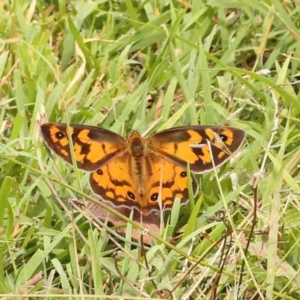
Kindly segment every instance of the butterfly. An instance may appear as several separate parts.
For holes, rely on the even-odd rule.
[[[133,131],[127,139],[106,129],[90,126],[71,124],[68,131],[66,124],[52,123],[41,124],[41,132],[47,147],[67,162],[72,164],[72,151],[78,168],[90,173],[90,185],[94,193],[102,199],[118,207],[135,208],[141,214],[146,216],[161,209],[168,209],[172,207],[175,197],[180,200],[183,205],[189,200],[188,187],[188,169],[193,173],[204,173],[226,162],[241,146],[245,137],[245,131],[236,128],[223,126],[187,126],[171,128],[154,134],[147,138],[142,137],[137,131]],[[198,192],[198,185],[194,176],[190,176],[192,190],[195,196]],[[70,144],[69,136],[73,140]]]

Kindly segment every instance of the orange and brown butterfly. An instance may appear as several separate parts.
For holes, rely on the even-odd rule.
[[[147,215],[162,208],[171,208],[175,198],[179,198],[182,204],[188,202],[188,180],[187,167],[193,173],[204,173],[226,162],[241,146],[245,137],[245,131],[233,127],[211,126],[187,126],[172,128],[156,133],[146,139],[134,130],[127,139],[115,133],[101,128],[82,125],[71,124],[68,131],[66,124],[46,123],[41,126],[41,131],[47,147],[70,164],[72,164],[72,155],[70,149],[71,144],[68,137],[72,138],[73,152],[78,168],[90,172],[90,184],[92,189],[101,199],[109,202],[118,207],[136,208],[142,215]],[[198,184],[191,175],[191,184],[194,195],[198,192]]]

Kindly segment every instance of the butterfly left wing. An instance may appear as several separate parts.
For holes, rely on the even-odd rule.
[[[158,153],[169,160],[183,167],[189,164],[191,171],[195,173],[203,173],[210,170],[215,166],[221,165],[229,159],[231,155],[237,151],[241,146],[245,137],[245,131],[232,127],[210,126],[185,126],[183,127],[172,128],[155,134],[149,138],[149,148],[156,153]]]
[[[74,155],[78,168],[88,171],[93,171],[97,169],[102,165],[108,162],[116,156],[126,150],[126,141],[119,135],[110,131],[97,127],[71,124],[69,127],[70,132],[69,133],[72,140]],[[72,164],[69,138],[66,124],[52,123],[46,123],[41,126],[41,132],[47,147],[53,151],[56,154],[69,163]]]
[[[129,167],[130,154],[127,152],[122,155],[116,157],[108,163],[104,165],[96,171],[90,174],[90,185],[95,194],[101,198],[101,199],[110,203],[117,207],[122,206],[131,208],[132,207],[139,208],[139,199],[137,191],[136,183],[133,179],[132,173]]]

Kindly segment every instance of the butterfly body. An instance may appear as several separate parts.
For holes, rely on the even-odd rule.
[[[202,173],[210,170],[215,166],[223,164],[232,154],[238,150],[246,134],[241,130],[232,127],[210,126],[189,126],[173,128],[155,134],[146,139],[134,130],[127,140],[120,136],[107,130],[91,126],[77,125],[70,125],[68,130],[66,124],[49,123],[41,125],[41,132],[48,147],[67,162],[72,163],[69,136],[72,140],[74,155],[78,168],[91,172],[90,177],[90,184],[93,191],[102,199],[111,203],[116,206],[134,207],[142,214],[147,215],[153,211],[157,211],[162,208],[171,208],[176,197],[183,203],[188,202],[188,182],[187,165],[193,173]],[[198,184],[191,175],[192,190],[195,195],[198,190]]]

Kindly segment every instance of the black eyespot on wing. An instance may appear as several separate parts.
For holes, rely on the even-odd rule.
[[[59,140],[64,138],[65,136],[65,134],[61,131],[55,133],[55,137]]]
[[[229,138],[225,135],[221,134],[220,135],[221,140],[225,143],[228,139]]]
[[[187,172],[183,171],[180,173],[181,178],[182,177],[183,178],[187,177]]]
[[[135,200],[135,195],[131,192],[127,192],[127,195],[130,199]]]
[[[103,175],[103,171],[100,169],[98,169],[97,172],[98,175]]]
[[[153,201],[157,201],[158,199],[158,193],[153,193],[150,198],[152,202]]]

